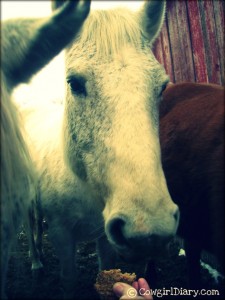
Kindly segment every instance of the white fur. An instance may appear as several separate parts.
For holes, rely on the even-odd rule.
[[[26,127],[29,134],[31,152],[39,173],[42,207],[49,226],[49,234],[60,258],[62,267],[62,273],[67,291],[73,288],[71,278],[75,273],[75,266],[71,263],[77,242],[104,237],[99,240],[99,253],[105,249],[104,230],[111,245],[123,255],[131,258],[137,256],[138,241],[129,247],[118,243],[115,237],[110,231],[110,222],[115,218],[122,218],[126,223],[122,231],[125,239],[142,239],[145,243],[145,252],[151,254],[160,248],[160,237],[174,236],[178,220],[174,218],[177,208],[169,196],[161,164],[158,131],[158,103],[161,97],[160,92],[163,85],[168,79],[162,66],[157,62],[149,48],[149,41],[144,38],[138,15],[122,9],[105,12],[94,11],[87,19],[79,36],[67,50],[66,57],[67,80],[71,80],[82,76],[85,80],[86,97],[75,95],[67,83],[67,94],[64,108],[59,105],[53,105],[32,113],[26,113]],[[102,268],[111,267],[110,262],[102,257]],[[152,235],[158,239],[155,244],[151,242]],[[138,251],[143,252],[143,242]]]
[[[85,1],[76,2],[72,1],[68,1],[65,5],[53,15],[48,18],[42,19],[22,19],[8,20],[2,24],[1,31],[1,299],[6,298],[5,291],[5,282],[7,274],[8,262],[13,244],[16,238],[16,234],[21,223],[24,222],[27,230],[33,269],[42,267],[39,257],[32,232],[33,228],[34,209],[34,202],[37,192],[37,181],[35,169],[25,142],[22,122],[18,113],[15,105],[12,100],[12,94],[13,90],[19,83],[26,82],[66,46],[79,30],[89,12],[91,2]],[[75,28],[68,26],[75,23]]]
[[[30,207],[31,199],[33,199],[36,191],[35,186],[36,182],[34,168],[28,152],[23,138],[21,122],[20,118],[17,113],[17,109],[11,99],[11,91],[7,85],[7,81],[4,74],[2,72],[1,81],[1,300],[6,297],[4,293],[5,283],[7,273],[8,261],[10,256],[10,252],[15,241],[15,237],[22,220],[24,220],[24,224],[28,224],[28,210]]]

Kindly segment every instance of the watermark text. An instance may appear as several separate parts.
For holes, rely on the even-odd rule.
[[[139,291],[139,295],[141,296],[150,295],[155,296],[161,298],[165,296],[187,296],[194,297],[194,298],[198,296],[218,296],[220,295],[219,290],[215,289],[208,289],[210,290],[204,289],[187,289],[175,287],[170,287],[172,288],[166,289],[166,288],[150,290],[143,288],[142,287]]]

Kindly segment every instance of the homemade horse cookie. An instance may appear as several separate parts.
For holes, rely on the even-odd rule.
[[[95,287],[96,291],[99,293],[101,300],[113,300],[118,299],[113,292],[113,285],[117,282],[122,282],[126,283],[130,285],[136,280],[136,274],[134,273],[122,273],[120,269],[110,269],[112,270],[105,271],[101,271],[97,276]]]

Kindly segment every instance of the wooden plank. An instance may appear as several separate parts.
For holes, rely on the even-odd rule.
[[[214,18],[216,26],[216,35],[218,48],[218,52],[220,65],[220,72],[221,82],[224,86],[224,71],[225,73],[224,64],[224,25],[225,27],[224,20],[224,2],[219,0],[220,1],[213,1],[214,13]]]
[[[174,1],[170,1],[170,7],[169,7],[167,15],[168,21],[169,37],[171,49],[171,54],[173,63],[174,79],[175,82],[181,82],[183,77],[182,74],[182,70],[179,61],[181,61],[182,57],[181,56],[181,47],[179,37],[178,28],[176,22],[177,18],[176,9],[176,2]]]
[[[167,18],[162,29],[160,36],[155,45],[154,52],[160,63],[163,63],[167,73],[174,82],[188,81],[209,82],[220,84],[224,84],[224,2],[221,0],[171,0],[167,2]]]
[[[169,76],[171,81],[174,82],[174,76],[172,62],[170,50],[170,47],[168,34],[166,21],[165,21],[159,37],[156,41],[154,46],[153,51],[157,59],[164,67],[166,71],[166,72]]]
[[[169,38],[168,27],[168,22],[167,17],[164,24],[164,25],[162,29],[161,36],[162,42],[161,40],[162,46],[162,51],[164,63],[164,66],[168,75],[169,75],[171,81],[174,82],[174,75],[172,59],[171,54],[171,50]]]
[[[204,39],[204,46],[206,54],[207,71],[208,73],[209,82],[214,83],[221,84],[220,71],[220,63],[218,57],[218,50],[216,36],[216,31],[215,26],[214,15],[213,4],[211,0],[206,0],[208,1],[198,1],[200,9],[201,20]]]
[[[183,55],[183,59],[181,62],[184,74],[183,75],[183,81],[189,81],[194,82],[195,80],[194,65],[192,51],[191,41],[190,34],[190,30],[189,26],[187,9],[186,5],[186,1],[182,0],[178,0],[177,3],[177,25],[179,29],[179,37],[181,42]]]
[[[208,82],[207,67],[205,53],[204,44],[204,40],[202,31],[201,27],[200,14],[198,5],[198,1],[187,1],[188,13],[190,28],[191,41],[193,54],[194,63],[195,75],[196,82]]]
[[[175,82],[188,81],[195,81],[194,69],[193,58],[191,49],[191,45],[187,12],[187,8],[184,0],[179,1],[173,1],[168,13],[169,38],[171,43],[171,51],[174,69]]]

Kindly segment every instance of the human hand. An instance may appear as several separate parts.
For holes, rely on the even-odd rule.
[[[150,291],[150,288],[147,282],[144,278],[140,278],[132,284],[132,286],[129,285],[125,283],[119,282],[115,284],[114,283],[113,289],[114,293],[118,296],[120,300],[125,299],[135,299],[133,300],[144,299],[153,300],[153,298]]]

